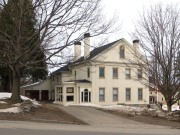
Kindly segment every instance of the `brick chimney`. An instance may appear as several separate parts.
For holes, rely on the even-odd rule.
[[[77,41],[75,42],[74,43],[74,60],[76,60],[80,58],[81,56],[81,42]]]
[[[85,33],[84,36],[84,57],[87,58],[89,56],[90,52],[90,33]]]

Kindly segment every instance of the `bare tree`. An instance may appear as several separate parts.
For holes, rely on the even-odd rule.
[[[22,69],[43,68],[38,66],[34,66],[41,61],[46,61],[48,64],[59,65],[64,63],[63,59],[65,57],[62,52],[68,48],[69,46],[73,45],[74,41],[79,41],[83,39],[83,34],[87,32],[91,33],[91,36],[97,36],[101,34],[112,33],[116,29],[112,29],[113,25],[115,22],[115,18],[113,18],[107,22],[104,22],[104,16],[102,16],[101,11],[100,4],[101,0],[29,0],[29,3],[25,0],[11,0],[7,1],[3,0],[0,5],[3,12],[6,17],[5,21],[10,21],[12,25],[6,26],[9,29],[14,28],[10,31],[6,31],[5,27],[2,31],[0,28],[0,42],[4,43],[0,45],[2,46],[0,52],[0,63],[2,67],[6,67],[10,70],[12,77],[12,95],[11,100],[16,101],[20,101],[20,76]],[[27,37],[24,30],[26,27],[24,22],[26,22],[25,16],[30,14],[36,14],[36,19],[35,32],[29,32]],[[46,55],[45,59],[40,60],[36,59],[43,51]],[[8,11],[3,10],[7,6],[9,2],[14,2],[14,5],[11,5],[11,9]],[[54,62],[54,56],[59,57],[60,61]],[[34,42],[37,37],[37,34],[39,39]],[[41,48],[39,52],[37,48]]]
[[[150,84],[160,92],[162,93],[165,98],[168,107],[168,111],[172,110],[171,109],[171,106],[175,103],[180,99],[180,78],[178,78],[176,74],[179,72],[176,65],[179,51],[180,49],[180,14],[179,10],[176,6],[170,5],[165,6],[161,3],[160,3],[143,12],[136,26],[136,32],[137,36],[140,40],[142,49],[146,58],[147,63],[146,64],[149,71],[150,80],[151,80]]]

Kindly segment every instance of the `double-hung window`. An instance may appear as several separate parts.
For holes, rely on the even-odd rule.
[[[113,78],[118,78],[118,68],[113,68],[113,72],[112,75],[113,73]]]
[[[118,101],[118,88],[113,88],[113,101]]]
[[[130,79],[131,77],[131,70],[129,69],[125,69],[125,77],[126,79]]]
[[[126,101],[130,101],[131,99],[131,89],[130,88],[126,88]]]
[[[125,58],[125,51],[124,46],[120,46],[120,58]]]
[[[138,100],[143,100],[143,89],[142,88],[138,88]]]
[[[143,70],[139,69],[137,71],[137,78],[140,79],[142,78],[142,71]]]
[[[100,78],[104,78],[105,76],[105,68],[103,67],[99,67],[99,76]]]
[[[101,102],[105,101],[105,88],[99,88],[99,101]]]

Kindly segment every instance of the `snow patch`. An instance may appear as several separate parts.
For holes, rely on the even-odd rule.
[[[21,103],[17,103],[17,104],[12,105],[16,107],[13,107],[5,109],[0,109],[0,112],[9,113],[20,113],[22,110],[20,108]],[[0,100],[9,99],[10,99],[10,98],[12,94],[13,93],[0,93]],[[22,96],[21,95],[21,99],[24,101],[29,100],[36,106],[40,106],[42,105],[37,102],[37,101],[29,99],[28,97]],[[6,102],[2,101],[0,101],[0,105],[2,103],[6,104],[4,103],[8,104]]]
[[[6,104],[8,103],[4,101],[0,101],[0,104]]]
[[[0,108],[0,112],[3,113],[20,113],[21,111],[22,110],[18,107],[11,107],[13,108],[1,109]]]
[[[177,104],[173,104],[175,105],[172,105],[171,110],[173,111],[180,110],[180,106],[177,105]],[[162,108],[163,110],[167,110],[167,105],[163,105]]]

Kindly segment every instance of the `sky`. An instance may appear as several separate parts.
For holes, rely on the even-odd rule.
[[[134,32],[134,25],[140,13],[145,9],[154,4],[162,2],[163,4],[174,3],[179,3],[180,5],[180,0],[102,0],[102,6],[105,14],[107,18],[108,18],[112,17],[115,12],[119,19],[118,24],[122,23],[121,27],[121,31],[118,33],[113,35],[109,40],[112,41],[122,38],[124,38],[130,42],[131,44],[133,39],[131,38],[130,33]]]

